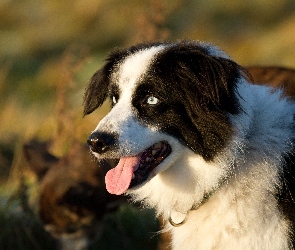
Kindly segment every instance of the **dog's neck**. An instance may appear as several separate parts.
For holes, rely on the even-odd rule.
[[[132,190],[129,193],[135,201],[140,201],[144,200],[146,205],[156,208],[158,215],[162,215],[165,219],[169,220],[168,211],[176,211],[180,213],[185,214],[189,211],[198,209],[208,202],[222,186],[226,185],[233,174],[234,162],[232,161],[233,157],[229,157],[229,153],[225,152],[214,162],[207,162],[186,147],[183,147],[181,154],[186,156],[174,162],[169,169],[162,172],[138,189]],[[163,197],[158,197],[159,193],[162,193]]]
[[[219,190],[219,188],[226,184],[232,176],[233,175],[233,171],[230,171],[228,175],[225,176],[220,180],[218,185],[210,191],[204,194],[203,198],[192,206],[190,210],[189,210],[184,214],[176,210],[169,210],[167,215],[168,217],[168,221],[172,226],[177,227],[181,226],[186,222],[188,214],[191,211],[196,210],[198,209],[208,201],[212,195]],[[179,216],[183,218],[180,221],[176,222],[174,221],[172,213],[174,212]]]
[[[206,202],[216,190],[212,190],[212,191],[204,195],[202,200],[194,205],[193,205],[191,209],[184,214],[181,213],[175,210],[169,210],[167,215],[168,217],[168,221],[173,227],[177,227],[181,226],[186,222],[188,214],[191,211],[196,210],[201,206],[206,203]],[[173,212],[175,212],[178,216],[182,217],[179,222],[175,222],[172,216]]]
[[[246,171],[245,175],[235,176],[230,183],[224,185],[218,190],[204,203],[195,210],[191,210],[187,215],[186,221],[182,226],[178,227],[166,226],[173,232],[173,249],[189,249],[189,246],[195,246],[195,249],[213,249],[216,247],[219,249],[263,249],[265,241],[269,241],[269,245],[274,247],[273,249],[282,249],[286,246],[286,233],[287,226],[285,221],[281,220],[280,215],[277,211],[273,190],[260,190],[261,187],[267,187],[270,183],[275,181],[275,175],[262,177],[263,175],[271,170],[272,166],[266,164],[261,166],[260,171],[252,170]],[[172,214],[177,223],[179,219],[183,219],[180,214]],[[278,238],[276,240],[272,239],[273,231]],[[186,239],[193,241],[189,243]],[[281,246],[277,248],[274,246]]]

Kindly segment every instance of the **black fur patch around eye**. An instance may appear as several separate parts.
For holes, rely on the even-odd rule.
[[[208,51],[204,48],[195,44],[180,43],[176,45],[168,47],[157,55],[134,95],[133,102],[134,107],[137,109],[139,118],[145,123],[157,126],[160,130],[176,137],[184,144],[200,155],[206,160],[212,160],[226,145],[232,134],[232,128],[227,114],[236,115],[240,112],[240,108],[235,89],[238,78],[241,77],[241,68],[237,64],[230,60],[209,55]],[[162,104],[157,107],[151,107],[143,109],[139,104],[139,100],[145,92],[157,93],[157,96],[162,100]]]

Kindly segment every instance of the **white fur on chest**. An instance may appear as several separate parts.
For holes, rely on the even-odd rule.
[[[277,178],[277,173],[275,165],[279,163],[279,159],[273,158],[274,162],[264,162],[263,164],[251,159],[245,159],[249,167],[248,171],[246,165],[238,167],[243,168],[242,174],[235,174],[229,182],[218,190],[202,205],[196,210],[189,210],[195,202],[201,200],[205,184],[196,182],[193,186],[193,180],[198,180],[198,176],[203,182],[205,178],[212,184],[216,180],[212,175],[205,173],[196,175],[198,171],[193,171],[193,167],[185,173],[178,175],[175,172],[174,181],[164,176],[165,172],[159,174],[144,186],[136,190],[129,192],[134,195],[136,200],[143,200],[149,205],[156,208],[158,213],[162,215],[167,220],[168,212],[174,209],[181,211],[188,211],[187,220],[181,227],[173,227],[168,223],[167,228],[173,234],[172,245],[173,249],[181,250],[234,249],[288,249],[289,239],[289,226],[279,212],[276,201],[273,195]],[[202,165],[210,171],[212,166],[206,165]],[[202,164],[202,162],[196,160],[191,162]],[[251,164],[256,167],[251,169]],[[172,217],[175,221],[179,218]],[[180,215],[180,221],[184,217]]]
[[[288,244],[288,237],[286,233],[288,226],[279,216],[274,210],[272,214],[269,210],[269,215],[267,216],[264,214],[257,220],[250,218],[247,210],[235,207],[229,208],[224,211],[226,213],[216,213],[219,204],[211,203],[212,208],[204,212],[200,211],[193,211],[189,214],[187,222],[183,226],[172,229],[173,238],[172,245],[173,249],[184,250],[194,250],[198,249],[202,250],[221,249],[227,250],[232,249],[241,249],[258,250],[267,249],[271,250],[278,249],[289,249]],[[241,208],[245,208],[242,203],[240,204]]]
[[[259,187],[263,186],[265,179],[259,179],[261,175],[257,175],[259,173],[248,173],[251,177],[256,174],[257,179],[250,182],[243,180],[236,180],[231,184],[215,193],[205,204],[196,210],[189,211],[186,223],[179,227],[168,226],[173,235],[173,239],[172,243],[173,249],[186,250],[192,250],[199,249],[203,250],[216,249],[255,249],[259,250],[264,249],[288,249],[288,234],[289,230],[288,225],[279,212],[274,197],[267,192],[259,190]],[[261,173],[266,170],[261,165]]]

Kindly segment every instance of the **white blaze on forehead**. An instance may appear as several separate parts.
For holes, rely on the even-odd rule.
[[[120,89],[120,94],[115,106],[112,109],[100,122],[94,131],[102,131],[108,133],[115,133],[119,135],[118,142],[120,145],[120,155],[135,155],[146,148],[150,146],[158,140],[157,131],[154,131],[140,124],[136,118],[132,106],[132,96],[136,87],[138,82],[140,82],[140,78],[146,73],[150,65],[158,52],[164,48],[164,46],[156,46],[136,52],[128,57],[118,66],[118,70],[112,75],[112,82],[118,85]]]
[[[129,88],[134,88],[136,84],[136,83],[145,73],[148,70],[149,66],[155,57],[158,52],[164,48],[164,45],[159,45],[161,46],[157,46],[146,49],[141,50],[133,54],[128,57],[119,65],[118,70],[115,74],[114,77],[115,82],[119,85],[120,89],[125,91],[127,89],[132,90]]]

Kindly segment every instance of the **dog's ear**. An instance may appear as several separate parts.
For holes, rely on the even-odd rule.
[[[34,139],[29,142],[23,145],[23,150],[24,156],[27,162],[30,169],[37,175],[39,181],[43,179],[49,169],[54,165],[58,163],[60,159],[48,152],[48,147],[50,143],[49,141],[45,142],[41,142],[35,139]]]
[[[95,73],[91,78],[89,83],[85,91],[83,103],[84,109],[83,116],[87,115],[91,113],[97,108],[102,105],[105,100],[107,96],[109,83],[109,75],[105,73],[105,68],[103,68],[99,70],[95,72]]]
[[[131,53],[131,50],[122,50],[115,49],[109,56],[105,61],[105,65],[94,74],[91,79],[85,91],[84,98],[83,102],[84,110],[83,114],[84,116],[93,112],[97,108],[101,106],[106,99],[108,95],[108,91],[111,80],[111,75],[115,70],[117,65],[119,65],[122,60]]]
[[[199,58],[194,62],[181,66],[181,70],[185,70],[187,72],[187,81],[182,81],[182,89],[187,98],[189,104],[195,112],[217,112],[222,111],[233,115],[239,113],[239,104],[237,99],[236,88],[238,80],[241,76],[241,72],[242,68],[234,62],[225,58],[216,58],[209,56],[207,57]]]
[[[229,120],[228,114],[235,115],[240,113],[240,105],[236,88],[243,76],[243,69],[237,64],[231,60],[223,56],[215,56],[204,47],[193,44],[185,44],[181,47],[171,48],[161,55],[156,63],[162,76],[164,74],[164,82],[170,83],[177,87],[170,88],[183,106],[190,122],[195,130],[193,138],[186,138],[186,144],[194,151],[201,154],[205,160],[211,160],[217,152],[225,146],[232,133],[232,127]]]
[[[229,118],[227,114],[235,115],[240,112],[240,106],[237,95],[236,88],[239,80],[242,76],[241,72],[242,68],[232,61],[225,58],[217,58],[210,56],[197,56],[196,61],[190,61],[187,65],[182,65],[181,70],[185,70],[187,79],[182,81],[181,88],[183,94],[186,101],[184,102],[186,110],[192,122],[199,132],[202,139],[204,158],[209,160],[212,159],[219,149],[224,147],[230,136],[232,131],[232,127],[229,122]]]
[[[239,78],[243,77],[242,71],[245,71],[238,64],[222,55],[220,57],[217,50],[216,56],[212,55],[213,47],[212,49],[193,43],[188,43],[184,42],[174,47],[170,48],[166,51],[158,56],[156,63],[155,61],[156,70],[160,70],[159,75],[164,76],[166,82],[174,82],[173,86],[177,86],[178,95],[182,100],[186,100],[186,104],[190,105],[192,112],[204,112],[208,113],[208,111],[224,111],[231,114],[237,114],[239,110],[239,105],[236,93],[236,88]]]

